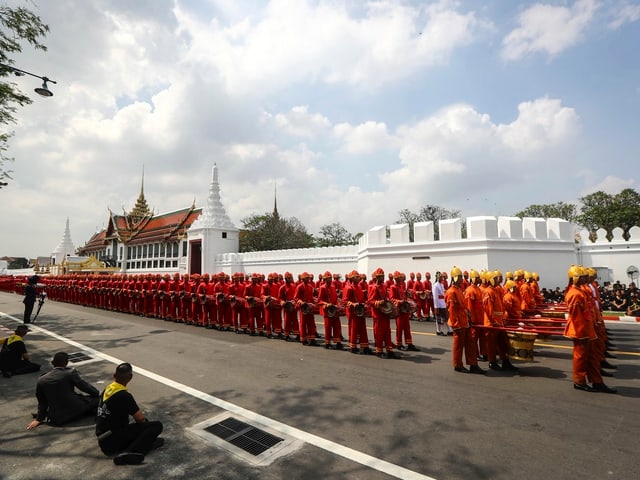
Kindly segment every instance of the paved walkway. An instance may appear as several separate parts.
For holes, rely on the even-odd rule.
[[[606,380],[620,391],[618,395],[580,393],[571,387],[571,346],[561,339],[536,345],[536,362],[522,365],[521,376],[490,372],[486,377],[454,373],[450,361],[451,337],[435,337],[433,323],[412,323],[420,353],[402,352],[402,360],[388,360],[163,322],[48,301],[26,342],[35,360],[46,366],[54,351],[83,352],[94,358],[78,367],[84,377],[101,388],[109,381],[116,362],[132,361],[135,377],[129,388],[150,418],[163,420],[167,444],[138,467],[117,467],[97,449],[91,419],[60,428],[42,426],[32,432],[25,429],[35,405],[34,390],[37,374],[0,379],[0,421],[4,428],[0,443],[0,479],[209,478],[236,479],[388,479],[392,478],[479,479],[640,478],[640,471],[635,453],[640,417],[637,406],[640,395],[640,329],[634,324],[609,323],[618,347],[616,378]],[[233,414],[292,441],[288,455],[259,467],[193,434],[194,427],[224,414]],[[12,330],[21,318],[22,305],[18,296],[0,293],[0,324]]]

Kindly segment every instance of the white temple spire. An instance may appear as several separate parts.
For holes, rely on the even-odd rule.
[[[69,219],[67,216],[66,223],[64,233],[62,239],[58,245],[52,253],[52,257],[56,257],[56,263],[58,263],[64,258],[68,255],[75,255],[76,250],[71,238],[69,223]]]
[[[204,228],[208,227],[227,228],[231,229],[235,228],[233,224],[227,215],[220,199],[220,188],[218,178],[217,164],[214,163],[212,170],[210,186],[206,205],[197,220],[193,223],[191,228]]]

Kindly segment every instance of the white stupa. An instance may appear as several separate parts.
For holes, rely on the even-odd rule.
[[[214,163],[212,170],[211,181],[209,187],[209,191],[206,205],[203,209],[202,213],[191,226],[191,229],[208,228],[235,229],[235,227],[226,213],[220,197],[220,187],[218,179],[218,174],[217,165]]]
[[[67,256],[71,256],[75,255],[76,250],[71,238],[69,224],[69,219],[67,218],[64,232],[63,237],[59,244],[54,250],[51,255],[52,264],[59,265]]]
[[[190,251],[190,265],[189,269],[190,273],[213,272],[217,271],[216,257],[218,254],[235,253],[239,252],[239,230],[235,227],[226,213],[220,197],[220,188],[218,177],[217,165],[214,164],[211,177],[207,202],[200,215],[193,223],[188,231],[188,239]]]

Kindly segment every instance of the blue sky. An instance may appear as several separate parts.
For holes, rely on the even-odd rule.
[[[397,221],[400,209],[418,210],[428,204],[461,210],[462,215],[511,215],[534,203],[576,202],[582,196],[600,189],[614,194],[627,187],[638,189],[640,138],[640,2],[591,0],[533,2],[501,1],[439,1],[271,0],[151,1],[63,0],[31,4],[51,30],[45,41],[48,53],[26,50],[15,59],[17,67],[58,80],[52,99],[34,98],[34,104],[20,110],[9,154],[16,158],[11,185],[1,190],[0,223],[8,233],[0,236],[0,255],[27,256],[49,255],[61,239],[67,217],[75,246],[81,245],[107,221],[108,210],[131,209],[139,192],[143,164],[145,171],[145,196],[159,214],[205,202],[211,166],[218,163],[224,207],[237,227],[247,215],[271,211],[276,183],[280,215],[297,217],[314,235],[322,225],[340,221],[352,234]],[[37,86],[31,77],[13,80],[27,93]]]

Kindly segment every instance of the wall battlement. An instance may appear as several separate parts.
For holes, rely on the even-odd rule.
[[[440,238],[436,241],[434,222],[421,222],[414,224],[414,241],[410,241],[409,224],[382,225],[373,227],[362,236],[357,245],[346,246],[219,254],[216,258],[217,266],[228,273],[236,271],[262,273],[291,271],[294,275],[307,271],[313,273],[327,270],[343,274],[355,269],[361,272],[368,273],[381,266],[386,271],[423,272],[448,271],[454,264],[466,269],[500,269],[504,271],[517,268],[528,269],[540,273],[542,277],[555,283],[564,281],[567,266],[575,261],[575,237],[572,224],[564,220],[554,219],[478,216],[466,219],[466,238],[462,237],[462,220],[458,218],[443,220],[438,223]]]

